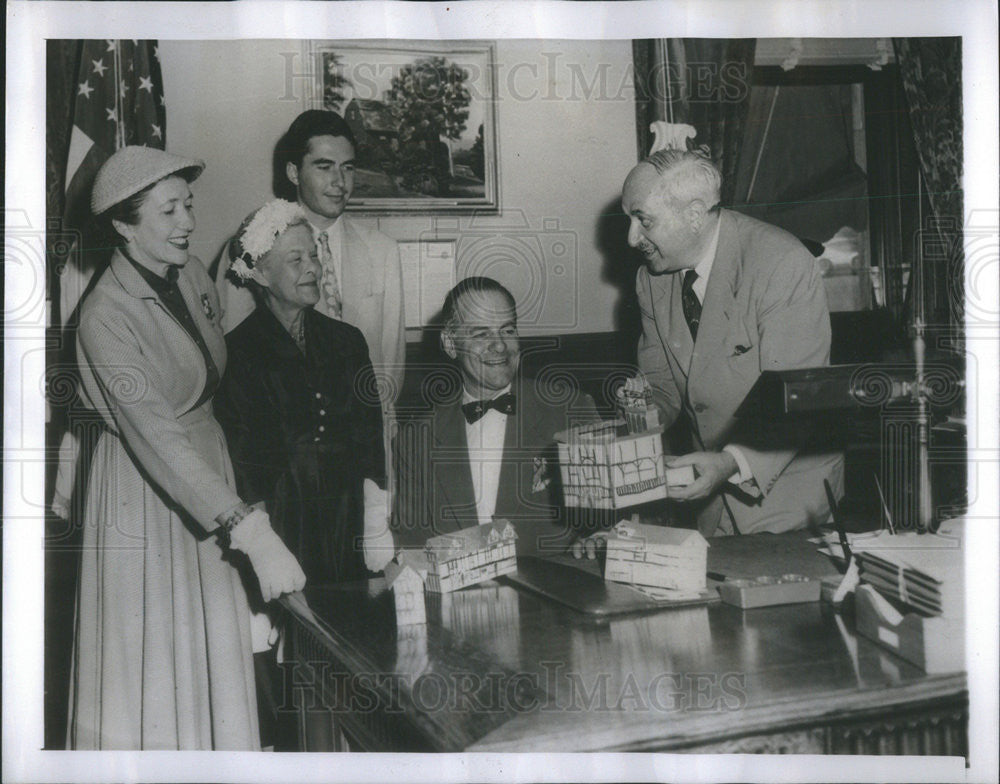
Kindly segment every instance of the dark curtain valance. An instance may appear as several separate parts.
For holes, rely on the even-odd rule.
[[[656,121],[690,124],[698,131],[693,144],[707,146],[723,177],[722,204],[732,204],[736,170],[746,122],[757,39],[642,39],[633,42],[639,159],[647,155],[653,139],[649,125]]]

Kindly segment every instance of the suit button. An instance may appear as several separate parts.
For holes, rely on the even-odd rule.
[[[702,403],[698,403],[694,405],[694,410],[698,413],[704,412],[708,407]]]

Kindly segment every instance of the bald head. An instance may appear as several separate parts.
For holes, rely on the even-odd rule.
[[[677,150],[665,150],[655,153],[632,169],[623,186],[622,203],[624,212],[630,219],[628,242],[644,255],[651,271],[655,274],[693,268],[697,263],[709,232],[718,220],[717,208],[721,180],[718,171],[710,160],[697,153]]]
[[[664,190],[668,197],[679,203],[685,203],[695,200],[701,200],[710,208],[719,204],[721,185],[721,175],[712,161],[700,153],[685,150],[665,149],[656,152],[647,157],[640,166],[645,165],[651,167],[660,177]]]

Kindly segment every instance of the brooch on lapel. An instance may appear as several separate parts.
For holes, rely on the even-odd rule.
[[[204,312],[209,321],[214,323],[215,319],[215,312],[212,306],[208,293],[201,293],[200,298],[202,306]]]
[[[532,493],[536,493],[544,491],[551,484],[551,478],[549,474],[547,462],[545,458],[536,456],[533,459]]]

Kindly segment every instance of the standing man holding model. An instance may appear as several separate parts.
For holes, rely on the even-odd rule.
[[[697,478],[692,485],[671,493],[673,498],[692,506],[703,535],[786,531],[826,521],[830,513],[822,481],[828,480],[838,496],[843,494],[843,456],[816,445],[808,428],[801,428],[793,439],[764,435],[760,424],[735,418],[737,408],[763,371],[829,365],[831,332],[828,308],[820,272],[812,256],[795,237],[776,227],[719,207],[721,176],[713,163],[698,152],[671,149],[658,151],[632,169],[624,183],[622,205],[630,221],[628,242],[643,254],[646,264],[638,271],[636,286],[642,321],[637,363],[648,378],[669,427],[683,412],[689,420],[695,451],[667,462],[669,466],[693,465]]]

